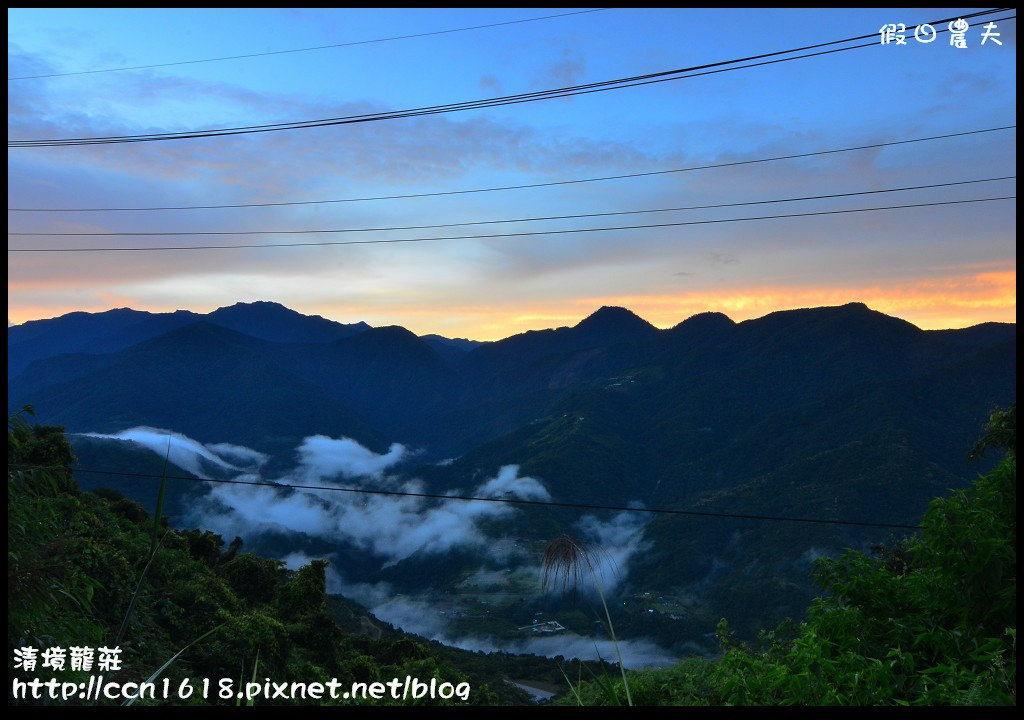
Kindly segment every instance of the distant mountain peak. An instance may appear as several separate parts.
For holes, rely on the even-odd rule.
[[[617,306],[603,306],[576,325],[576,328],[611,327],[643,327],[651,329],[656,329],[652,325],[628,309]]]
[[[217,316],[248,314],[266,314],[273,313],[277,315],[285,315],[296,316],[301,314],[277,302],[260,300],[251,302],[238,302],[228,306],[221,307],[209,314],[210,317]]]
[[[256,301],[248,303],[242,302],[219,308],[205,316],[211,322],[262,339],[280,342],[305,342],[318,343],[329,342],[365,331],[370,327],[364,323],[347,325],[326,319],[318,315],[305,315],[274,301]]]
[[[698,322],[728,323],[735,326],[735,322],[727,315],[721,312],[715,311],[704,311],[693,315],[683,321],[683,323]]]
[[[610,344],[643,341],[656,335],[658,331],[655,327],[626,308],[611,306],[604,306],[577,324],[573,329],[573,333],[599,344]]]
[[[711,331],[727,330],[735,327],[736,323],[724,313],[712,311],[706,311],[691,316],[677,325],[672,330],[684,329],[688,330]]]

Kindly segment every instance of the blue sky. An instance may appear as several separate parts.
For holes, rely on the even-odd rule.
[[[950,46],[948,32],[923,45],[912,37],[916,24],[973,13],[970,9],[701,10],[687,9],[529,9],[135,9],[8,9],[8,77],[8,88],[8,140],[102,137],[248,126],[435,106],[636,76],[873,34],[869,47],[756,67],[566,98],[359,124],[222,137],[90,146],[8,148],[9,233],[186,233],[174,236],[9,236],[9,323],[118,307],[205,312],[240,301],[275,300],[304,313],[476,339],[496,339],[526,330],[573,324],[603,305],[623,305],[663,328],[710,309],[741,320],[783,309],[859,301],[923,327],[960,327],[986,321],[1015,322],[1015,200],[789,218],[584,232],[566,230],[687,222],[1015,196],[1015,169],[1016,129],[982,132],[1016,123],[1016,20],[996,21],[1000,42],[980,43],[985,20],[971,20],[964,49]],[[496,224],[492,221],[754,202],[967,181],[992,180],[968,185],[738,207]],[[550,184],[722,164],[970,132],[960,137],[762,163],[570,184]],[[374,244],[268,248],[266,244],[526,233],[549,234]],[[193,233],[417,227],[486,221],[491,224],[429,229],[281,235],[197,235]],[[19,249],[213,245],[257,247],[191,251],[10,252]],[[306,203],[327,200],[344,202],[237,208],[116,212],[51,212],[55,209]],[[886,23],[906,23],[907,45],[882,45],[876,33]],[[125,70],[109,70],[262,53],[273,55]],[[545,185],[526,189],[444,194],[519,185]]]

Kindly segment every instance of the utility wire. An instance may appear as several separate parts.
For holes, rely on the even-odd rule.
[[[1015,129],[1015,125],[1004,126],[921,138],[864,145],[757,159],[638,173],[520,185],[387,196],[267,203],[213,205],[199,206],[177,206],[121,208],[8,208],[8,212],[124,212],[147,211],[175,211],[293,206],[374,201],[419,198],[537,188],[663,175],[771,162],[908,144]]]
[[[905,524],[795,517],[726,513],[703,511],[590,504],[520,499],[504,497],[498,498],[463,495],[457,495],[330,486],[300,485],[261,481],[250,481],[234,479],[207,479],[188,476],[119,472],[74,467],[72,472],[126,477],[179,480],[296,490],[310,490],[370,495],[421,498],[426,499],[486,502],[533,506],[655,514],[721,518],[730,519],[854,526],[919,530],[922,526]],[[61,469],[65,468],[24,465],[9,465],[9,468],[24,469]]]
[[[1016,195],[996,197],[899,205],[879,207],[721,219],[608,227],[474,235],[388,239],[336,241],[309,243],[284,243],[188,246],[122,247],[52,248],[8,248],[7,253],[24,252],[122,252],[242,249],[254,249],[296,247],[316,247],[354,245],[409,243],[471,239],[483,239],[570,234],[593,232],[674,227],[774,219],[831,215],[962,204],[1016,199]],[[334,231],[312,231],[317,232],[338,232]]]
[[[611,8],[600,8],[566,13],[452,29],[383,38],[334,44],[321,46],[210,58],[145,65],[38,75],[14,77],[9,77],[7,81],[48,78],[147,69],[260,57],[322,50],[378,43],[476,30],[525,23],[604,11]]]
[[[738,207],[848,197],[955,186],[1015,179],[1015,175],[992,178],[854,192],[731,203],[680,207],[553,216],[477,221],[429,225],[363,228],[288,230],[230,231],[178,231],[156,232],[8,232],[8,237],[46,236],[102,237],[129,236],[133,237],[170,236],[194,236],[324,234],[436,229],[471,226],[589,218]]]
[[[194,131],[149,134],[143,135],[8,141],[8,148],[73,146],[80,145],[99,145],[229,136],[351,124],[430,115],[508,105],[579,95],[673,80],[791,60],[874,45],[867,43],[862,45],[767,62],[756,63],[714,71],[692,72],[702,68],[733,64],[767,56],[797,52],[793,50],[665,72],[581,86],[575,86],[531,93],[398,111],[393,111],[306,121]]]
[[[705,64],[679,69],[530,93],[405,110],[304,121],[206,130],[138,135],[8,141],[8,148],[49,147],[103,144],[115,144],[237,135],[350,124],[421,116],[515,104],[637,86],[771,64],[877,45],[876,41],[864,44],[773,60],[764,59],[877,37],[878,32],[867,35],[731,60]],[[990,10],[932,22],[938,24],[962,18],[971,18],[991,14],[998,10]]]

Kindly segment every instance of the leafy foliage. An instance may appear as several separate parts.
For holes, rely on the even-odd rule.
[[[796,640],[787,645],[776,644],[765,653],[752,653],[745,648],[729,647],[718,668],[724,703],[870,704],[1016,704],[1016,578],[1016,484],[1015,433],[991,441],[1012,451],[996,469],[975,481],[973,487],[933,501],[925,516],[921,535],[870,556],[850,550],[838,560],[820,559],[815,569],[816,579],[829,595],[815,600]],[[1002,433],[1007,425],[996,418],[989,427]]]
[[[719,624],[718,635],[723,654],[719,661],[691,660],[668,671],[646,671],[629,676],[640,703],[656,704],[817,705],[1016,705],[1016,474],[1014,408],[995,413],[983,446],[1006,449],[1007,457],[992,471],[979,478],[972,487],[933,501],[925,515],[921,534],[868,554],[850,550],[838,559],[819,559],[814,568],[815,578],[827,594],[812,601],[806,620],[793,632],[792,626],[762,633],[756,650],[736,641],[725,619]],[[580,697],[600,705],[603,693],[584,687]],[[675,673],[679,680],[665,683]]]
[[[317,560],[296,571],[286,570],[281,562],[239,552],[242,542],[237,538],[225,549],[222,537],[205,531],[166,531],[154,548],[151,537],[154,518],[117,492],[80,493],[67,467],[74,457],[61,428],[29,425],[27,411],[9,416],[8,521],[9,608],[8,613],[8,655],[28,646],[34,649],[121,646],[121,668],[102,673],[107,681],[118,683],[150,681],[159,676],[175,688],[185,678],[232,679],[236,682],[253,677],[305,684],[337,678],[341,688],[354,681],[372,682],[412,676],[423,682],[469,683],[469,678],[424,645],[393,633],[375,638],[343,632],[328,612],[324,561]],[[9,680],[35,678],[86,683],[89,673],[69,668],[57,671],[37,667],[33,670],[11,668]],[[468,700],[422,697],[408,700],[414,704],[496,704],[499,696],[474,679]],[[215,688],[206,699],[195,693],[188,703],[234,704],[235,698],[221,699]],[[362,700],[328,697],[323,704],[362,704]],[[44,702],[44,698],[12,698],[11,704]],[[403,699],[372,699],[372,704],[403,704]],[[288,704],[280,698],[255,704]],[[146,698],[134,704],[155,704]]]
[[[75,487],[68,469],[75,457],[60,428],[31,426],[25,417],[34,414],[29,406],[24,411],[10,415],[8,425],[8,657],[15,648],[27,643],[46,643],[53,634],[60,634],[79,643],[99,638],[99,627],[90,617],[94,595],[101,583],[72,560],[77,548],[67,533],[69,519],[61,511],[62,502],[74,502]]]

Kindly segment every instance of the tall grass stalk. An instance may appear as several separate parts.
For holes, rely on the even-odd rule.
[[[592,556],[595,549],[587,546],[583,541],[565,534],[549,543],[545,551],[542,562],[543,584],[545,588],[560,584],[564,592],[570,587],[576,590],[585,574],[589,570],[605,612],[609,633],[616,651],[618,662],[624,685],[628,706],[634,706],[619,646],[606,600]]]
[[[119,646],[126,632],[137,601],[141,593],[141,589],[164,538],[170,530],[161,535],[162,513],[167,483],[171,439],[168,435],[168,444],[163,466],[162,474],[153,521],[151,543],[148,560],[141,573],[116,639],[114,645]],[[222,623],[198,637],[180,650],[163,664],[148,678],[143,682],[150,683],[154,681],[186,651],[227,624]],[[136,698],[132,698],[126,701],[121,705],[128,706],[133,704]]]
[[[150,568],[156,556],[162,537],[159,533],[161,525],[163,503],[166,490],[168,465],[172,438],[168,437],[168,444],[163,467],[161,480],[154,517],[149,556],[147,562],[142,571],[138,582],[131,598],[124,618],[114,643],[115,647],[120,645],[126,632],[143,584]]]
[[[251,682],[253,683],[257,682],[256,678],[257,678],[259,659],[259,649],[258,647],[253,669]],[[255,695],[247,698],[246,706],[251,707],[255,705]],[[243,675],[240,675],[239,686],[240,691],[244,687],[243,683],[244,673],[244,663],[243,666]],[[241,706],[241,695],[239,695],[236,701],[236,706]]]
[[[576,699],[577,705],[582,706],[583,704],[582,698],[579,690],[582,686],[582,663],[579,669],[579,677],[575,686],[566,674],[563,666],[558,667],[570,689]]]
[[[228,623],[223,623],[208,631],[191,642],[180,650],[168,660],[149,677],[143,683],[152,683],[180,656],[193,646],[226,625]],[[132,705],[138,696],[125,700],[122,706],[128,706]]]
[[[168,465],[171,446],[171,437],[168,435],[168,443],[162,470],[161,482],[158,493],[153,525],[151,543],[151,554],[155,554],[159,538],[163,506],[166,492]]]

